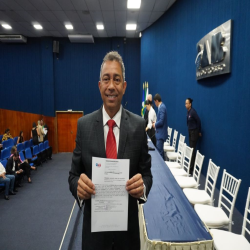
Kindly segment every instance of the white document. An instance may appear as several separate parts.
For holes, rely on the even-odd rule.
[[[91,196],[91,232],[114,231],[127,231],[128,219],[128,193],[126,189],[126,183],[129,179],[129,159],[111,159],[92,157],[92,181],[95,187],[96,194]]]

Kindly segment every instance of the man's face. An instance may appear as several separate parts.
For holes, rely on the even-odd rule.
[[[188,99],[185,101],[185,106],[188,111],[191,107],[191,104]]]
[[[159,101],[158,100],[154,100],[155,105],[158,107],[159,105]]]
[[[125,93],[126,88],[127,84],[123,79],[121,66],[119,62],[115,61],[108,61],[104,63],[101,74],[101,78],[98,84],[101,95],[104,105],[106,112],[109,113],[115,114],[119,109],[121,104],[122,98]]]
[[[14,161],[17,161],[18,160],[18,156],[13,156]]]

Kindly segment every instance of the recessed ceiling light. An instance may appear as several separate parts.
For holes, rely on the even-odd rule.
[[[2,24],[2,27],[6,29],[12,29],[12,27],[10,25],[6,24]]]
[[[39,29],[39,30],[44,28],[39,24],[34,24],[36,25],[33,25],[35,29]]]
[[[130,9],[139,9],[141,5],[141,0],[128,0],[127,3],[127,8]]]
[[[73,30],[73,26],[71,24],[67,24],[65,25],[66,29],[71,30]]]
[[[104,30],[104,26],[101,24],[95,26],[98,28],[96,29],[100,30]]]
[[[135,24],[127,24],[126,26],[126,30],[136,30],[137,25]]]

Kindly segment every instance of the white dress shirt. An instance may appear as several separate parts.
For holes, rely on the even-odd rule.
[[[5,167],[3,166],[1,162],[0,163],[0,175],[4,173],[6,173]]]
[[[151,106],[148,114],[148,123],[147,128],[150,129],[152,128],[152,123],[155,122],[156,122],[156,115],[155,111]]]

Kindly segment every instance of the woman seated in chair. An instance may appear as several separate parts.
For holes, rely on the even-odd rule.
[[[14,139],[13,138],[10,133],[10,129],[8,127],[5,131],[5,135],[4,133],[2,140],[3,141],[10,139]]]
[[[36,167],[30,166],[28,162],[26,161],[28,160],[22,161],[18,152],[18,156],[19,156],[17,161],[18,167],[24,171],[24,175],[26,175],[28,179],[28,183],[32,183],[30,176],[31,174],[31,169],[36,170]],[[15,155],[13,154],[16,153],[17,153],[17,149],[16,146],[13,146],[11,149],[11,156]]]
[[[24,142],[23,133],[23,131],[20,131],[19,138],[18,136],[17,144],[22,143]]]

